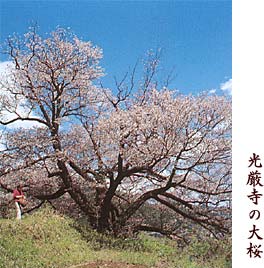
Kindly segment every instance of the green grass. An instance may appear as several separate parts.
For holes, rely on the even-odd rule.
[[[14,219],[0,219],[0,268],[66,268],[83,263],[94,263],[98,262],[98,267],[109,267],[99,263],[108,262],[120,263],[129,264],[141,264],[147,267],[170,268],[227,268],[231,267],[230,261],[226,257],[231,246],[229,242],[221,244],[218,242],[214,245],[211,241],[201,242],[197,241],[183,250],[178,248],[173,241],[166,239],[159,239],[143,235],[136,239],[114,239],[108,236],[101,235],[83,225],[78,224],[71,219],[57,214],[48,208],[44,208],[33,214],[25,216],[20,222]]]

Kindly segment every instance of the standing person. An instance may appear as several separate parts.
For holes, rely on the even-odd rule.
[[[16,210],[16,219],[20,220],[21,218],[21,202],[22,204],[25,199],[25,196],[22,190],[22,186],[20,183],[13,192],[13,198],[15,202]]]

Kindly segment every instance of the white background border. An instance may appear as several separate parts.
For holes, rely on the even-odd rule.
[[[249,268],[264,268],[264,239],[258,244],[262,244],[262,259],[254,258],[250,259],[246,249],[249,245],[249,231],[256,222],[249,219],[249,213],[252,208],[250,201],[247,196],[252,191],[252,187],[246,185],[247,181],[249,159],[252,154],[256,153],[260,155],[262,164],[262,182],[264,185],[264,0],[233,0],[233,13],[232,17],[233,37],[233,41],[232,62],[233,66],[232,83],[233,109],[232,113],[233,119],[233,174],[232,178],[233,190],[233,240],[232,247],[233,262],[232,268],[238,268],[242,267]],[[260,230],[259,233],[264,238],[264,186],[261,192],[263,196],[257,208],[261,213],[261,217],[257,224]]]

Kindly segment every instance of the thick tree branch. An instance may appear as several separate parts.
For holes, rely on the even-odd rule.
[[[61,187],[60,189],[55,192],[51,194],[40,194],[34,195],[34,197],[40,200],[44,200],[42,201],[49,200],[53,200],[58,198],[64,195],[67,191],[68,190],[64,187]]]
[[[18,118],[11,119],[7,121],[4,121],[0,120],[0,124],[4,125],[8,125],[13,123],[17,121],[32,121],[40,123],[45,125],[48,126],[48,124],[44,121],[39,118],[22,117],[21,117],[16,117]]]
[[[223,226],[219,223],[215,222],[213,219],[209,219],[209,215],[205,218],[206,217],[200,218],[185,212],[181,210],[175,206],[165,200],[162,199],[157,196],[155,196],[155,200],[166,206],[182,216],[187,219],[189,219],[196,223],[200,224],[200,225],[204,226],[204,224],[212,226],[217,229],[223,231],[228,232],[228,229]]]

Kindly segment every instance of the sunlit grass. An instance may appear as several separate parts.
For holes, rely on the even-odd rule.
[[[119,263],[122,267],[122,263],[127,264],[123,267],[136,267],[136,265],[144,265],[140,267],[175,268],[227,268],[231,267],[230,260],[226,259],[231,243],[215,242],[219,252],[214,252],[209,248],[215,246],[212,242],[204,241],[200,242],[196,241],[189,246],[182,250],[173,241],[166,239],[154,238],[147,235],[142,235],[135,239],[114,239],[108,236],[102,235],[84,226],[79,225],[73,220],[67,217],[57,214],[49,208],[45,208],[31,215],[27,215],[20,221],[13,219],[0,219],[0,268],[66,268],[85,263],[98,263],[98,267],[115,267],[113,266],[107,266],[107,262]],[[85,268],[90,266],[84,265]]]

